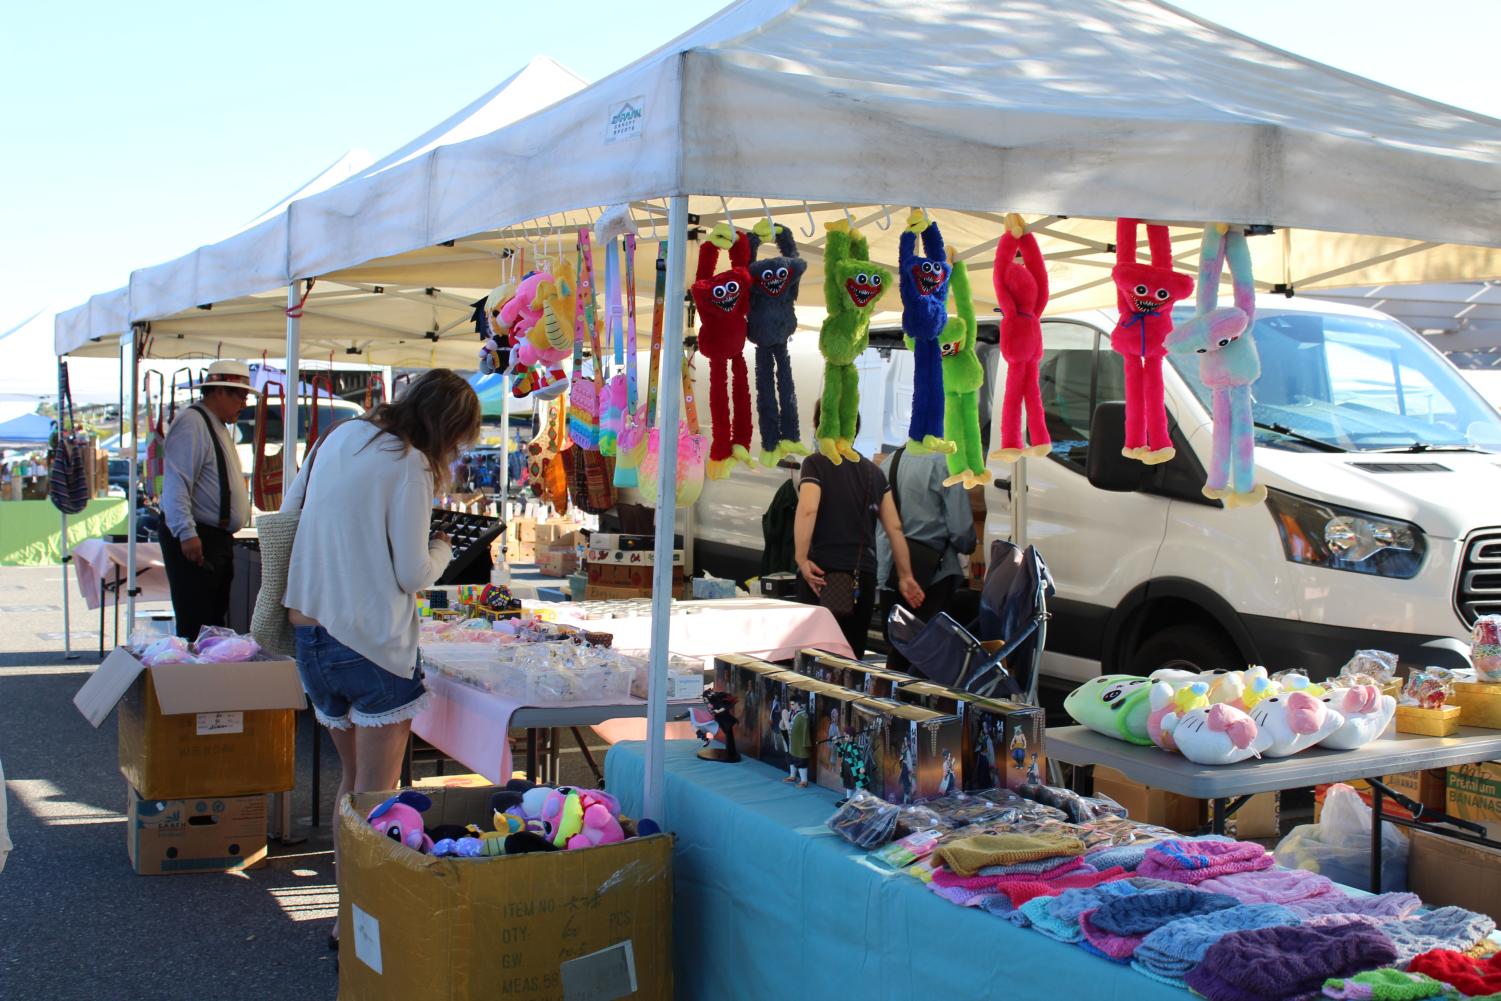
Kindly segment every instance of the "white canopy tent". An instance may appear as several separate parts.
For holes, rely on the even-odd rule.
[[[1111,221],[1118,213],[1172,223],[1185,261],[1196,252],[1192,237],[1205,220],[1244,223],[1276,232],[1253,242],[1263,286],[1289,291],[1335,284],[1455,280],[1501,275],[1501,225],[1501,122],[1421,99],[1263,45],[1153,0],[1018,0],[985,8],[955,0],[741,0],[656,52],[537,114],[475,139],[437,147],[289,206],[285,246],[246,245],[238,265],[213,247],[198,252],[207,268],[132,276],[129,317],[185,339],[217,329],[231,307],[308,277],[350,301],[376,305],[392,322],[335,339],[344,350],[371,350],[381,340],[422,345],[436,359],[458,321],[444,319],[438,297],[470,300],[497,281],[500,254],[535,241],[538,231],[581,224],[592,206],[632,201],[642,232],[664,214],[649,200],[667,197],[668,287],[683,288],[690,208],[710,224],[722,211],[748,221],[768,211],[803,229],[812,263],[803,298],[816,302],[820,222],[847,212],[873,237],[873,257],[891,262],[901,220],[885,206],[920,204],[940,209],[947,240],[977,271],[986,269],[1004,211],[1038,216],[1058,311],[1110,301]],[[659,518],[649,733],[662,733],[671,521]],[[662,755],[654,746],[648,761],[647,815],[660,809]],[[397,316],[399,299],[419,301],[431,314],[420,328]],[[662,384],[675,385],[680,358],[666,351]],[[667,392],[660,421],[677,422],[678,398]],[[675,467],[675,436],[666,435],[664,480]],[[682,310],[667,314],[667,338],[681,337]],[[258,328],[265,339],[280,339],[276,324]],[[88,348],[59,340],[59,351]]]

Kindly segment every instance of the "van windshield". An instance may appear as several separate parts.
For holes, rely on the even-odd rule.
[[[1417,450],[1441,448],[1501,451],[1501,418],[1444,358],[1414,333],[1392,320],[1334,314],[1259,310],[1253,329],[1263,372],[1253,388],[1253,409],[1258,445],[1303,450],[1314,440],[1348,451]],[[1199,379],[1199,356],[1168,355],[1173,367],[1192,389],[1206,410],[1211,410],[1210,391]],[[1175,324],[1187,321],[1192,310],[1175,311]]]

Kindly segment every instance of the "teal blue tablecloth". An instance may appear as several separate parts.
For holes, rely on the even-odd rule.
[[[768,1001],[775,998],[941,1001],[1098,999],[1102,1001],[1183,1001],[1191,995],[981,911],[962,908],[933,895],[911,877],[881,874],[855,848],[823,828],[837,797],[822,788],[797,789],[780,781],[781,772],[748,758],[733,766],[700,761],[695,741],[668,742],[664,826],[678,837],[674,857],[674,956],[677,997],[689,1001]],[[630,816],[640,816],[644,744],[624,743],[614,746],[606,759],[606,783]]]

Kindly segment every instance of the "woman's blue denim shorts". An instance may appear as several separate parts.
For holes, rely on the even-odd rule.
[[[320,626],[299,626],[295,628],[297,665],[302,684],[319,722],[331,728],[344,729],[350,726],[382,726],[412,719],[424,709],[427,698],[420,657],[410,678],[401,678],[341,643]]]

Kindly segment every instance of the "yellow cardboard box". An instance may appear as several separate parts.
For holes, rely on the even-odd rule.
[[[1448,771],[1447,794],[1445,812],[1454,817],[1478,822],[1486,826],[1489,839],[1501,839],[1501,761],[1452,766]]]
[[[374,793],[347,798],[340,806],[340,1000],[345,1001],[475,1001],[499,997],[559,1001],[566,996],[628,998],[653,1001],[672,998],[672,837],[665,834],[582,850],[482,859],[436,858],[415,852],[377,833],[363,818],[388,794]],[[423,816],[428,825],[474,822],[489,814],[490,788],[428,789],[434,805]],[[578,983],[589,977],[592,992],[581,992]]]
[[[1425,831],[1405,830],[1409,839],[1408,888],[1430,906],[1456,906],[1486,914],[1501,921],[1501,851],[1446,838]]]

